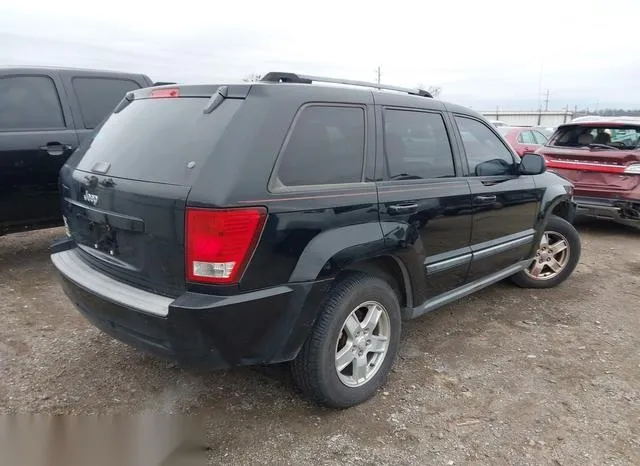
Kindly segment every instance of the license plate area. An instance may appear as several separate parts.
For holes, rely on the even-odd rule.
[[[92,244],[94,249],[110,255],[111,256],[115,256],[119,255],[117,237],[118,239],[118,232],[108,224],[101,224],[89,220],[87,227],[89,234],[89,240]]]

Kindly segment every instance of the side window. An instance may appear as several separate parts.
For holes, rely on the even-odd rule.
[[[493,132],[484,124],[477,120],[465,117],[456,116],[455,119],[461,135],[471,174],[475,176],[489,176],[502,175],[512,173],[515,164],[513,156],[511,152]]]
[[[519,142],[523,143],[524,144],[537,144],[534,138],[532,131],[527,130],[520,133],[519,138]]]
[[[547,138],[546,136],[541,133],[537,131],[532,131],[532,133],[537,144],[542,145],[546,144],[548,139]]]
[[[84,127],[87,129],[92,129],[102,122],[129,91],[141,88],[138,84],[131,80],[103,78],[79,77],[72,78],[72,85],[80,106]]]
[[[277,174],[277,183],[286,186],[295,186],[352,183],[361,182],[363,174],[365,139],[365,117],[364,108],[357,107],[314,105],[305,107],[298,116],[287,143],[281,154]]]
[[[58,93],[52,79],[46,76],[10,76],[0,78],[0,131],[61,129],[65,127],[65,122]]]
[[[384,149],[389,179],[413,179],[451,177],[455,176],[455,171],[451,146],[442,115],[435,113],[431,113],[416,111],[384,109]]]

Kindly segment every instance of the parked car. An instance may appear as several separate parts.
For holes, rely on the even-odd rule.
[[[521,156],[526,152],[535,152],[539,147],[547,142],[548,137],[544,135],[542,131],[529,127],[511,127],[507,126],[498,128],[499,133],[503,136],[519,156]]]
[[[152,82],[146,75],[80,69],[52,68],[14,68],[0,67],[0,234],[59,225],[63,224],[57,183],[59,171],[67,158],[79,144],[112,110],[128,91],[150,86]]]
[[[640,118],[601,118],[597,120],[574,122],[560,126],[546,145],[536,151],[545,157],[549,169],[563,176],[575,185],[575,199],[578,214],[611,220],[628,225],[640,226]]]
[[[545,170],[543,157],[531,154],[519,159],[484,117],[466,108],[431,98],[428,92],[394,87],[378,92],[382,85],[270,72],[258,83],[156,87],[129,92],[96,134],[87,139],[61,170],[61,186],[69,237],[53,245],[51,256],[65,291],[80,312],[103,331],[123,341],[179,363],[213,368],[290,361],[295,381],[314,401],[337,409],[358,404],[374,395],[389,373],[398,349],[402,320],[413,319],[507,277],[522,287],[547,288],[563,282],[572,272],[580,256],[580,239],[572,224],[572,184]],[[324,86],[315,82],[349,84]]]

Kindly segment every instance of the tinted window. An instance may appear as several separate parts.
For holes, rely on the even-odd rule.
[[[296,121],[289,139],[281,155],[277,181],[286,186],[316,185],[360,182],[362,178],[364,155],[365,125],[364,112],[362,108],[352,107],[310,106],[303,109]]]
[[[136,99],[117,114],[112,114],[95,134],[85,140],[74,157],[82,156],[78,166],[80,170],[91,171],[97,162],[110,162],[109,176],[189,186],[193,184],[201,166],[214,156],[215,145],[243,101],[238,99],[227,99],[210,114],[202,113],[208,102],[208,98],[174,98],[170,99]]]
[[[462,137],[465,151],[468,161],[471,175],[482,176],[499,175],[511,173],[514,165],[514,160],[511,152],[493,132],[485,125],[477,120],[456,116],[455,118]]]
[[[83,120],[84,127],[88,129],[93,129],[109,114],[122,99],[128,91],[141,88],[136,82],[130,80],[99,78],[85,78],[77,77],[72,80],[73,88],[78,99]]]
[[[434,178],[455,176],[455,172],[451,148],[443,118],[440,114],[411,111],[393,110],[384,110],[384,146],[389,177],[393,179]]]
[[[519,142],[523,143],[524,144],[536,144],[533,134],[531,131],[524,131],[520,133],[519,138]]]
[[[532,133],[537,144],[542,145],[546,143],[548,138],[541,133],[537,131],[532,131]]]
[[[0,130],[51,129],[57,129],[65,127],[64,119],[58,94],[52,79],[45,76],[16,76],[0,78]]]

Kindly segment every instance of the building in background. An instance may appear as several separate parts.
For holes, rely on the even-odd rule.
[[[498,121],[510,126],[537,126],[554,128],[561,124],[571,121],[573,116],[573,112],[567,110],[555,111],[515,111],[501,110],[497,109],[492,111],[481,111],[480,113],[493,122]]]

